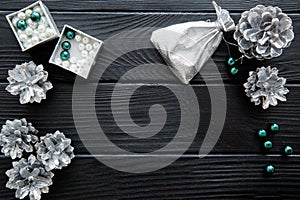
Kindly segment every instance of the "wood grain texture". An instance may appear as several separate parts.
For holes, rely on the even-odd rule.
[[[280,103],[278,107],[273,107],[266,111],[260,107],[256,107],[245,97],[242,87],[234,85],[226,85],[227,99],[227,114],[224,128],[221,136],[218,142],[210,154],[259,154],[263,152],[262,143],[265,140],[260,140],[257,136],[257,130],[263,128],[267,129],[270,123],[279,123],[281,127],[280,133],[274,134],[270,133],[268,138],[272,140],[274,144],[274,148],[268,152],[263,153],[280,154],[284,145],[292,145],[295,149],[296,155],[300,146],[300,137],[298,133],[300,132],[300,109],[297,105],[300,100],[299,86],[289,86],[291,91],[288,95],[288,102],[284,103]],[[121,90],[115,94],[117,103],[116,109],[120,113],[126,113],[126,102],[130,100],[130,112],[132,119],[125,119],[121,122],[127,126],[131,126],[131,120],[141,126],[149,125],[149,106],[157,104],[161,104],[167,111],[168,118],[165,124],[157,136],[146,139],[140,139],[134,138],[128,135],[121,130],[116,123],[111,110],[111,94],[114,88],[115,84],[107,83],[100,83],[95,98],[97,116],[101,126],[108,138],[121,148],[134,152],[149,152],[164,147],[174,137],[178,130],[178,124],[180,124],[181,114],[177,98],[172,93],[182,89],[182,87],[175,88],[173,92],[168,89],[168,84],[164,85],[141,85],[140,88],[133,93],[134,84],[123,84],[120,86]],[[5,85],[0,85],[0,124],[4,123],[6,119],[10,119],[26,117],[39,130],[41,135],[54,131],[58,129],[64,132],[68,137],[72,138],[76,154],[89,154],[80,140],[74,124],[72,112],[72,97],[73,85],[64,83],[54,83],[54,88],[47,93],[47,101],[42,101],[42,104],[22,105],[18,105],[18,97],[12,96],[4,90]],[[207,131],[210,120],[211,112],[211,104],[207,86],[203,85],[195,85],[193,88],[198,98],[200,110],[200,121],[197,136],[186,154],[197,155]],[[101,152],[106,152],[106,145],[98,146],[105,142],[92,139],[84,142],[91,148],[95,146]],[[82,108],[82,116],[79,122],[84,124],[78,127],[85,127],[89,120],[91,112],[87,112]],[[164,153],[176,155],[178,151],[178,147],[170,150]],[[84,99],[90,97],[84,92],[77,95]],[[162,125],[158,123],[152,127],[156,129]],[[215,89],[219,89],[219,86],[208,86]],[[154,115],[160,115],[161,112],[157,111]],[[83,106],[85,105],[85,101],[80,101]],[[94,125],[86,129],[94,129]]]
[[[153,47],[150,42],[151,30],[141,35],[138,29],[135,34],[127,35],[124,32],[134,29],[149,27],[163,27],[174,24],[189,21],[215,19],[215,14],[130,14],[117,13],[113,14],[107,13],[58,13],[52,14],[60,30],[64,24],[68,24],[78,28],[83,31],[98,38],[110,43],[114,42],[125,49],[130,47],[137,43],[145,43],[145,46],[152,47],[145,49],[137,49],[119,57],[115,60],[111,60],[112,56],[116,54],[116,50],[111,50],[111,45],[106,44],[99,55],[94,70],[99,70],[105,67],[107,63],[113,61],[100,81],[109,82],[114,82],[120,79],[120,75],[135,67],[145,64],[165,64],[158,52]],[[50,73],[50,79],[53,81],[73,82],[75,76],[71,73],[56,66],[47,64],[56,43],[56,40],[36,48],[29,52],[22,52],[4,17],[8,12],[2,12],[0,17],[1,23],[0,30],[2,34],[0,36],[0,65],[2,70],[0,72],[0,82],[6,82],[7,70],[12,69],[15,64],[24,62],[32,59],[38,63],[42,63]],[[236,77],[232,77],[229,72],[225,63],[229,56],[224,41],[213,56],[213,62],[208,63],[192,81],[192,83],[200,83],[204,81],[211,82],[220,80],[219,73],[223,81],[231,83],[237,82],[244,83],[248,75],[248,71],[254,70],[263,64],[255,60],[245,61],[243,65],[239,66],[240,74]],[[264,61],[264,65],[277,66],[280,70],[280,74],[288,79],[288,83],[295,83],[299,82],[300,69],[298,66],[300,56],[300,52],[294,49],[300,45],[300,39],[296,37],[291,46],[285,50],[282,56],[278,58]],[[174,79],[174,75],[169,71],[167,65],[153,70],[142,71],[134,76],[127,77],[126,81],[131,82],[143,82],[143,80],[153,80],[153,82],[167,82]],[[296,28],[300,26],[300,15],[292,15],[293,20]],[[240,56],[235,47],[230,49],[232,50],[232,55]],[[212,70],[213,63],[217,65],[219,72]],[[231,33],[226,35],[227,40],[232,41]],[[300,35],[299,29],[295,28],[295,34]],[[240,17],[238,13],[233,16],[236,20]],[[86,19],[89,19],[89,24],[86,23]],[[108,39],[114,37],[119,39]],[[123,34],[119,37],[115,35]]]
[[[50,10],[51,11],[151,11],[158,11],[173,12],[171,11],[180,12],[193,12],[214,11],[210,0],[166,0],[162,1],[158,0],[112,0],[84,0],[86,1],[76,0],[69,1],[66,3],[65,1],[49,0],[43,0]],[[298,12],[300,4],[296,1],[291,0],[287,0],[283,2],[279,0],[259,0],[261,1],[253,0],[249,0],[241,1],[243,0],[233,1],[223,1],[219,0],[218,2],[222,7],[231,11],[240,11],[247,10],[259,4],[278,6],[279,5],[286,12]],[[1,0],[1,10],[17,10],[24,7],[35,1],[28,0],[24,1],[12,0]]]
[[[88,200],[109,199],[214,199],[293,199],[300,195],[300,187],[299,183],[300,179],[300,159],[295,157],[285,159],[278,157],[266,157],[262,156],[244,157],[219,157],[208,157],[201,159],[197,158],[181,158],[166,168],[147,174],[131,174],[117,171],[109,168],[98,161],[94,158],[75,158],[70,166],[55,174],[54,181],[54,185],[50,187],[50,193],[42,195],[44,200],[79,200],[84,199]],[[0,199],[13,200],[13,191],[4,188],[7,178],[3,173],[11,167],[8,159],[0,159],[0,186],[1,188]],[[270,177],[264,176],[263,169],[267,163],[273,163],[276,167],[277,172]]]

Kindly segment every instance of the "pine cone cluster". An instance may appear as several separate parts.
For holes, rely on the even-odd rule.
[[[20,95],[19,101],[22,104],[37,102],[40,103],[42,99],[46,99],[46,92],[53,87],[51,82],[47,81],[48,76],[48,72],[44,70],[43,65],[37,65],[31,61],[31,62],[18,65],[12,70],[8,70],[9,77],[6,79],[9,81],[9,85],[5,89],[13,95]]]
[[[41,138],[41,142],[37,143],[36,145],[38,158],[41,160],[44,165],[46,170],[50,171],[54,169],[62,169],[62,167],[65,167],[69,165],[74,157],[74,153],[73,152],[74,148],[71,145],[71,139],[66,138],[64,134],[59,131],[57,131],[53,134],[47,134],[46,136],[42,137]]]
[[[6,185],[6,187],[12,189],[17,189],[15,194],[16,198],[23,199],[27,196],[29,196],[30,200],[41,200],[41,193],[49,193],[49,186],[52,185],[52,177],[55,175],[51,172],[46,171],[44,167],[40,161],[38,161],[34,155],[30,155],[28,159],[23,158],[17,162],[13,162],[13,168],[7,171],[6,174],[9,178],[9,180]]]
[[[7,120],[5,125],[3,125],[0,134],[0,144],[2,147],[1,152],[6,156],[10,156],[12,159],[21,158],[23,154],[23,151],[30,152],[34,151],[33,150],[33,145],[38,141],[38,137],[35,135],[39,132],[32,126],[32,124],[27,122],[24,118],[20,120],[16,119],[12,121],[8,120]]]
[[[285,48],[289,47],[294,37],[292,22],[291,18],[286,15],[279,7],[276,7],[259,5],[247,11],[243,12],[239,21],[236,27],[236,30],[234,34],[234,38],[238,43],[239,48],[240,52],[244,54],[248,58],[252,58],[254,57],[260,60],[269,59],[280,56]]]
[[[284,96],[290,91],[285,87],[286,81],[286,79],[282,77],[278,77],[278,69],[274,67],[275,68],[271,68],[269,65],[267,68],[263,67],[259,68],[257,68],[256,72],[252,71],[249,72],[249,77],[244,85],[245,89],[246,95],[251,98],[251,102],[254,102],[256,106],[262,103],[263,107],[263,109],[267,109],[270,105],[275,106],[278,104],[278,100],[281,101],[286,101],[286,97]]]

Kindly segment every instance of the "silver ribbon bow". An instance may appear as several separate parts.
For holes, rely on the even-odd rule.
[[[154,31],[151,37],[151,41],[175,74],[183,83],[188,84],[191,79],[196,75],[216,50],[222,39],[224,30],[226,32],[235,30],[235,25],[233,20],[230,16],[228,11],[223,9],[213,1],[212,3],[216,11],[217,17],[217,21],[213,22],[206,21],[190,22],[173,25]]]

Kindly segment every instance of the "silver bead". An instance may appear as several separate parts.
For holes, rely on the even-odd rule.
[[[78,46],[80,51],[86,50],[85,49],[85,45],[82,43],[80,43],[79,46]]]
[[[96,41],[93,45],[94,49],[96,49],[97,50],[100,46],[101,45],[97,42]]]
[[[13,25],[16,27],[17,27],[17,22],[20,20],[16,15],[12,20]]]
[[[76,35],[75,38],[76,41],[79,42],[83,39],[82,38],[80,35]]]
[[[82,67],[84,63],[83,62],[82,60],[78,60],[77,63],[76,63],[78,67]]]
[[[29,18],[31,15],[32,14],[32,10],[31,9],[27,9],[25,12],[26,17]]]
[[[24,20],[25,20],[26,16],[24,12],[19,12],[17,16],[18,16],[19,19]]]
[[[70,66],[70,70],[75,71],[76,73],[77,69],[77,65],[75,64],[71,64]]]
[[[89,56],[94,57],[96,54],[97,53],[93,50],[89,52]]]
[[[87,51],[91,51],[93,48],[94,47],[90,44],[86,44],[85,48],[86,48]]]
[[[81,53],[82,57],[87,57],[88,56],[88,52],[85,50],[84,49]]]
[[[83,37],[82,40],[83,43],[85,44],[89,43],[89,38],[85,37]]]
[[[68,67],[70,65],[69,61],[63,61],[62,64],[63,67]]]

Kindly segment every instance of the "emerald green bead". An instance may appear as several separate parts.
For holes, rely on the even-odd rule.
[[[289,155],[293,153],[293,148],[290,146],[286,146],[285,149],[285,154]]]
[[[75,32],[71,30],[68,30],[65,35],[67,39],[71,39],[69,40],[74,39],[75,35]]]
[[[234,67],[230,69],[232,70],[230,71],[232,75],[236,75],[238,73],[238,69]]]
[[[70,53],[67,51],[62,51],[60,55],[61,59],[65,61],[66,59],[67,61],[70,57]]]
[[[277,124],[273,124],[272,126],[271,124],[271,129],[273,132],[278,131],[279,131],[279,125]]]
[[[17,28],[21,30],[25,30],[27,28],[27,24],[24,20],[21,20],[17,21]]]
[[[64,41],[62,44],[62,48],[65,50],[70,50],[71,48],[71,43],[67,41]]]
[[[264,129],[261,130],[260,129],[258,133],[259,137],[266,137],[267,133]]]
[[[274,173],[275,171],[275,170],[274,166],[270,165],[269,164],[266,168],[266,172],[270,174],[270,173]]]
[[[32,12],[30,16],[31,20],[34,22],[39,22],[41,19],[41,14],[38,12]]]
[[[267,141],[264,143],[264,147],[267,149],[273,148],[271,147],[273,146],[271,141]]]
[[[229,58],[227,62],[229,66],[233,66],[235,64],[235,60],[233,58]]]

